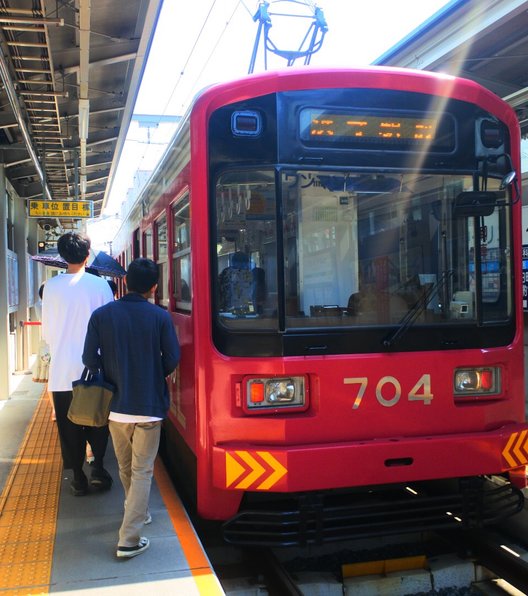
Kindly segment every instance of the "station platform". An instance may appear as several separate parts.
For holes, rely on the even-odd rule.
[[[116,558],[117,534],[122,519],[124,495],[110,439],[104,466],[114,478],[112,490],[105,492],[93,492],[81,497],[71,496],[69,470],[63,470],[56,426],[51,419],[52,412],[45,385],[33,382],[30,375],[15,376],[9,400],[0,400],[0,596],[58,593],[86,595],[89,590],[97,594],[138,594],[215,596],[225,594],[159,457],[156,463],[150,501],[152,523],[145,527],[144,535],[150,539],[150,548],[139,556],[129,559]]]

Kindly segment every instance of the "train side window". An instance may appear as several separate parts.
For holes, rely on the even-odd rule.
[[[165,216],[163,216],[156,221],[156,235],[155,239],[156,243],[156,261],[158,265],[159,272],[159,276],[157,292],[157,300],[158,304],[167,309],[169,305],[168,272],[167,220]]]
[[[187,196],[174,207],[172,212],[173,222],[173,249],[172,253],[173,261],[172,293],[176,309],[191,311],[191,297],[192,293],[191,278],[191,249],[189,196]]]
[[[133,234],[132,249],[131,247],[132,255],[132,259],[136,259],[136,258],[140,257],[140,235],[139,229],[136,229]]]
[[[143,234],[143,256],[147,258],[153,259],[154,254],[153,253],[153,233],[152,228],[148,228]]]
[[[279,293],[277,263],[276,213],[277,197],[274,171],[270,169],[248,171],[235,171],[223,173],[217,180],[215,200],[216,214],[216,286],[213,290],[216,294],[217,319],[224,328],[235,330],[258,328],[262,330],[276,329],[278,324],[278,299]]]

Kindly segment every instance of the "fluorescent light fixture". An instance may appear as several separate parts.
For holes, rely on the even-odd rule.
[[[89,101],[88,99],[79,99],[79,138],[83,140],[87,140],[88,136],[89,124],[89,116],[90,112]]]

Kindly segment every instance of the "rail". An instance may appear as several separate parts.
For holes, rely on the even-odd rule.
[[[522,592],[528,594],[528,563],[515,553],[502,547],[503,540],[497,533],[484,530],[468,530],[460,532],[454,532],[450,534],[448,539],[459,548],[465,549],[468,555],[481,565]],[[446,532],[441,534],[446,536]]]

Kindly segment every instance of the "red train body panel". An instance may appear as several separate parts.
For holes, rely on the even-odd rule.
[[[159,301],[172,311],[182,350],[181,365],[169,380],[172,399],[168,422],[192,454],[196,475],[198,513],[206,518],[225,520],[236,515],[246,494],[295,494],[507,473],[518,479],[527,460],[528,428],[525,422],[520,259],[520,202],[517,190],[500,188],[501,179],[511,170],[519,172],[519,134],[515,114],[498,98],[474,83],[446,76],[397,69],[309,70],[263,74],[209,88],[198,97],[115,243],[128,251],[133,235],[153,233],[153,255],[143,241],[141,254],[157,259],[163,272]],[[263,270],[266,280],[265,297],[260,304],[254,294],[231,308],[222,296],[221,267],[231,266],[240,247],[250,255],[247,271]],[[415,128],[432,130],[427,139],[417,136]],[[356,306],[344,297],[349,293],[357,297]]]

